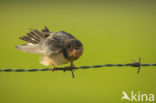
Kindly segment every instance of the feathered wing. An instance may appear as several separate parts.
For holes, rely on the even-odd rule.
[[[21,51],[28,53],[33,53],[44,54],[46,52],[44,48],[42,48],[40,44],[35,44],[35,45],[30,43],[26,43],[28,44],[24,44],[18,45],[15,47]]]
[[[54,37],[63,41],[69,39],[77,39],[75,37],[68,33],[64,31],[61,31],[53,33],[53,37]]]
[[[49,30],[47,28],[46,26],[42,31],[34,30],[26,34],[28,35],[21,37],[19,37],[20,39],[25,41],[29,43],[18,45],[15,47],[21,51],[29,53],[36,53],[43,54],[47,52],[43,45],[40,43],[47,38],[50,34]]]
[[[50,35],[48,35],[50,36],[46,38],[48,39],[46,39],[44,44],[46,44],[46,48],[48,55],[54,54],[58,54],[59,53],[63,50],[65,45],[64,45],[66,40],[73,39],[75,39],[73,36],[68,33],[67,33],[63,31],[58,31],[60,32],[55,32]]]
[[[54,33],[50,33],[47,27],[44,28],[44,29],[40,31],[36,30],[34,30],[29,33],[28,32],[26,36],[20,37],[20,39],[21,39],[28,42],[27,44],[23,44],[16,46],[16,48],[24,52],[31,53],[36,53],[49,55],[56,54],[60,53],[63,49],[64,47],[64,41],[67,40],[71,39],[75,39],[75,37],[74,37],[70,34],[63,31],[56,32]]]

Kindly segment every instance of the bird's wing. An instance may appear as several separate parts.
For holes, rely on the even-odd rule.
[[[75,39],[75,37],[74,37],[70,34],[63,31],[55,32],[56,33],[49,32],[48,28],[46,26],[44,29],[40,31],[38,30],[34,30],[26,34],[28,35],[21,37],[19,38],[21,39],[28,42],[29,43],[25,44],[17,45],[16,48],[24,52],[31,53],[36,53],[49,55],[53,54],[57,54],[61,52],[64,48],[64,41],[68,39]]]
[[[25,41],[29,43],[35,44],[39,44],[39,43],[50,35],[50,33],[48,29],[47,28],[46,26],[45,29],[41,30],[43,31],[35,30],[30,31],[32,32],[27,33],[27,35],[22,37],[19,37],[20,39]]]
[[[58,31],[60,32],[56,32],[52,33],[46,40],[45,43],[47,46],[48,44],[47,49],[49,52],[48,53],[52,54],[56,54],[60,52],[64,49],[65,45],[64,46],[65,41],[71,39],[75,39],[75,37],[74,37],[70,34],[63,31]]]
[[[15,47],[21,51],[28,53],[32,53],[45,54],[46,51],[45,50],[40,44],[35,44],[35,45],[30,43],[26,43],[28,44],[24,44],[18,45]]]
[[[75,39],[75,37],[74,37],[70,34],[63,31],[56,32],[54,33],[50,33],[48,29],[47,28],[46,26],[44,29],[40,31],[36,30],[34,30],[29,33],[28,32],[26,36],[20,37],[20,39],[21,39],[28,42],[27,44],[23,44],[16,46],[16,48],[24,52],[31,53],[36,53],[49,55],[53,54],[57,54],[61,52],[64,48],[64,41],[68,39]]]
[[[30,31],[32,32],[27,33],[27,35],[22,37],[19,37],[20,39],[25,41],[29,43],[18,45],[16,47],[16,48],[24,52],[31,53],[38,53],[45,54],[47,52],[45,48],[42,44],[42,43],[50,34],[50,33],[47,27],[45,27],[42,31],[34,30]]]
[[[70,39],[77,39],[75,37],[68,33],[64,31],[61,31],[53,33],[53,37],[60,38],[58,39],[65,41],[63,40]]]

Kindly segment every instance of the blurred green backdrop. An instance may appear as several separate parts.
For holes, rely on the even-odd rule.
[[[41,30],[45,25],[53,32],[64,30],[72,34],[76,37],[81,40],[84,45],[84,54],[79,60],[75,62],[76,66],[115,63],[130,63],[134,60],[137,61],[140,56],[142,59],[142,63],[156,63],[156,10],[156,3],[153,1],[119,1],[72,1],[68,0],[60,1],[50,1],[15,0],[0,1],[0,49],[0,69],[10,68],[14,69],[19,68],[29,69],[34,68],[47,68],[39,63],[40,55],[23,53],[15,49],[15,45],[25,43],[17,38],[29,32],[28,28],[33,28]],[[130,67],[108,67],[110,68],[105,68],[82,70],[76,70],[75,73],[76,78],[72,79],[71,72],[28,72],[19,73],[13,72],[0,72],[0,103],[44,103],[98,103],[117,103],[121,102],[122,92],[124,90],[130,93],[130,91],[145,93],[156,93],[156,84],[155,80],[156,76],[156,67],[141,67],[141,71],[139,75],[137,73],[137,69]]]

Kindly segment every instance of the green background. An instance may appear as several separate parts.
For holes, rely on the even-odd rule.
[[[84,46],[84,53],[82,57],[75,62],[75,66],[104,64],[111,63],[132,63],[133,60],[138,61],[138,57],[142,57],[142,63],[156,63],[156,10],[156,3],[153,1],[119,1],[73,1],[68,0],[64,1],[35,1],[27,0],[23,1],[17,0],[15,1],[0,1],[0,69],[6,69],[10,68],[13,69],[22,68],[26,69],[37,68],[48,68],[39,63],[39,59],[41,55],[30,54],[21,52],[14,48],[17,45],[25,42],[18,39],[19,36],[22,36],[29,32],[29,28],[33,28],[41,30],[45,25],[53,32],[63,30],[72,34],[82,42]],[[141,67],[141,72],[137,75],[137,68],[129,67],[106,67],[102,68],[94,69],[76,70],[75,73],[76,78],[72,79],[71,72],[61,72],[63,71],[55,72],[48,71],[44,72],[23,72],[19,73],[15,72],[0,72],[0,103],[77,103],[113,103],[128,102],[125,100],[121,102],[122,92],[123,90],[129,93],[133,90],[136,94],[139,90],[142,93],[151,93],[156,94],[156,84],[155,80],[156,76],[156,67]],[[68,64],[62,66],[67,66]]]

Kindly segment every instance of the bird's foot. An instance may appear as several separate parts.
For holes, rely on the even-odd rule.
[[[53,64],[52,67],[52,71],[55,71],[56,68]]]
[[[70,67],[72,68],[70,69],[75,69],[76,68],[74,64],[72,62]]]

